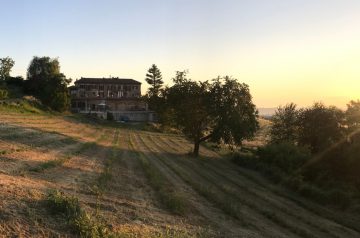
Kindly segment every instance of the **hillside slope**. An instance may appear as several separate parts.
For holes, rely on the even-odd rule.
[[[123,237],[360,237],[360,220],[346,214],[324,208],[292,195],[287,191],[270,183],[254,172],[239,168],[217,154],[205,148],[201,148],[201,159],[192,158],[187,155],[191,148],[191,144],[181,136],[164,134],[138,130],[121,124],[105,125],[79,120],[71,116],[57,116],[45,114],[24,113],[0,109],[0,236],[40,237],[59,236],[74,237],[78,234],[84,234],[78,228],[95,227],[105,227],[107,233]],[[70,215],[64,216],[49,209],[49,201],[47,197],[50,189],[60,191],[65,200],[72,196],[78,200],[80,208],[88,215],[79,226],[72,225]]]

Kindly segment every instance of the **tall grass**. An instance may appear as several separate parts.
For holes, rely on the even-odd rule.
[[[53,190],[48,193],[46,200],[46,203],[49,210],[52,214],[58,214],[63,216],[66,220],[73,232],[81,237],[88,238],[93,238],[114,237],[110,232],[106,226],[95,219],[89,214],[83,210],[78,199],[73,196],[67,196],[63,193],[57,190]]]

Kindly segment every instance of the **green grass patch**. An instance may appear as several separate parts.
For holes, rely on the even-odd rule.
[[[42,114],[51,113],[51,111],[47,108],[42,105],[39,101],[34,98],[30,97],[25,97],[21,99],[12,99],[4,100],[0,102],[0,111],[11,112],[21,113],[28,114]]]

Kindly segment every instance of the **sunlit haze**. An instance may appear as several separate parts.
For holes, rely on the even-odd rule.
[[[16,62],[11,74],[25,76],[28,65],[33,56],[59,57],[62,72],[68,77],[75,79],[82,77],[119,77],[132,78],[143,83],[143,94],[147,86],[144,79],[147,69],[154,63],[161,69],[166,84],[171,84],[171,79],[177,70],[189,70],[189,77],[195,80],[209,80],[218,76],[229,75],[249,85],[255,104],[259,107],[275,107],[290,102],[294,102],[301,106],[307,106],[318,101],[344,108],[348,100],[360,98],[360,0],[300,0],[253,0],[249,1],[209,0],[130,1],[104,0],[93,1],[85,0],[37,1],[0,0],[2,16],[0,23],[1,34],[0,41],[0,57],[10,56]]]

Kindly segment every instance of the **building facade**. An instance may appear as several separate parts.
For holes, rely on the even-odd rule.
[[[130,120],[139,121],[145,121],[152,120],[153,115],[147,109],[147,105],[141,98],[141,83],[132,79],[118,78],[82,78],[74,82],[74,86],[70,86],[71,104],[71,108],[73,112],[86,113],[94,113],[102,116],[109,112],[110,112],[114,115],[115,119],[119,119],[122,117],[126,117]]]

